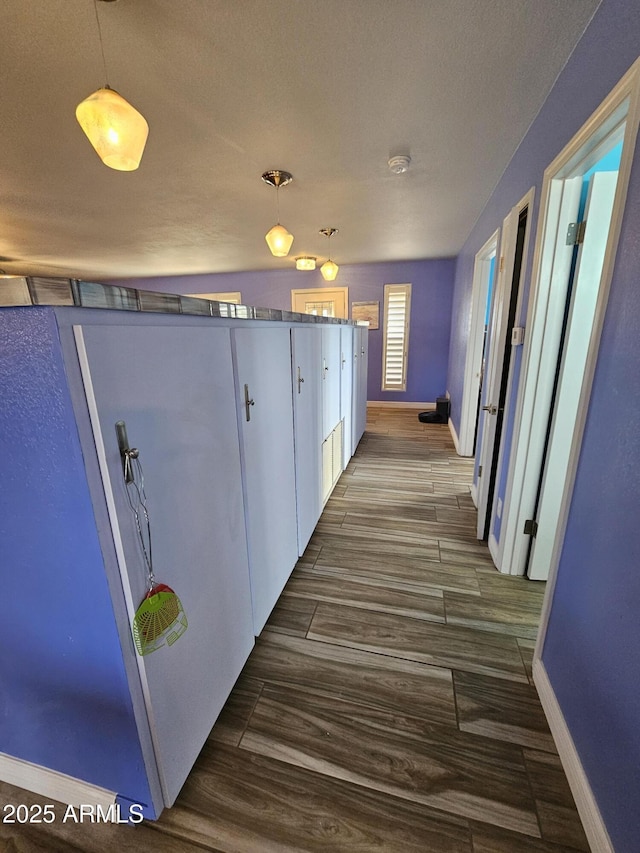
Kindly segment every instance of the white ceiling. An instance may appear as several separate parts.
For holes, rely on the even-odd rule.
[[[317,233],[325,225],[340,229],[331,242],[333,259],[343,264],[456,255],[600,0],[183,0],[121,0],[98,3],[109,83],[145,115],[151,129],[139,171],[124,174],[103,166],[74,118],[76,104],[105,83],[93,0],[1,0],[0,15],[0,266],[10,273],[98,278],[290,268],[297,253],[326,257],[327,241]],[[259,179],[262,172],[275,167],[293,172],[294,182],[280,191],[281,222],[296,236],[289,259],[272,259],[263,237],[276,220],[276,192]],[[411,154],[411,171],[397,177],[386,168],[390,155],[401,152]]]

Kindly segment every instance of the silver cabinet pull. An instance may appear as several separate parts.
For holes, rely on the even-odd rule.
[[[246,417],[246,421],[249,422],[251,418],[250,407],[255,405],[255,401],[251,398],[250,398],[248,385],[245,383],[244,388],[245,403]]]
[[[301,392],[301,384],[305,381],[303,377],[301,375],[301,370],[299,366],[298,365],[297,371],[298,393],[299,395]]]

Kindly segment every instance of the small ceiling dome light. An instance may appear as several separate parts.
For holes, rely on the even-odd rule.
[[[286,171],[278,170],[271,170],[262,174],[262,180],[266,183],[276,188],[277,206],[277,214],[278,220],[276,225],[265,235],[265,239],[272,254],[277,257],[284,257],[288,255],[290,249],[294,239],[293,235],[289,233],[285,227],[280,224],[279,217],[279,187],[288,185],[293,179],[292,175]]]
[[[118,171],[133,171],[139,167],[146,143],[149,130],[148,123],[140,113],[117,92],[107,86],[96,91],[80,103],[76,109],[76,118],[93,147],[105,165]]]
[[[339,270],[339,266],[331,260],[330,251],[330,240],[332,235],[338,232],[338,229],[332,228],[323,228],[318,232],[329,238],[329,259],[321,266],[320,270],[323,277],[326,281],[333,281],[337,276]]]
[[[296,258],[296,270],[315,270],[316,266],[316,257],[301,256],[301,257]]]
[[[91,94],[76,107],[76,118],[97,154],[108,167],[121,171],[132,171],[138,168],[145,148],[149,130],[148,124],[142,115],[106,82],[104,87]],[[104,48],[98,12],[97,0],[93,0],[102,57],[105,81],[108,81]],[[100,0],[104,2],[113,2],[113,0]]]
[[[389,159],[388,164],[389,169],[395,174],[402,174],[408,171],[411,161],[411,157],[408,155],[394,155]]]

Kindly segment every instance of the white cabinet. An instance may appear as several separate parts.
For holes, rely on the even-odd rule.
[[[354,361],[353,355],[354,349],[354,337],[358,328],[351,326],[341,326],[341,377],[340,414],[343,425],[343,450],[342,469],[345,469],[353,453],[353,432],[352,421],[353,413]]]
[[[237,407],[240,438],[253,615],[253,626],[256,636],[260,633],[297,560],[298,554],[298,541],[294,447],[290,327],[233,328],[232,335],[235,366]]]
[[[86,398],[84,407],[88,406],[94,440],[83,448],[85,458],[97,455],[130,623],[146,591],[146,571],[126,490],[114,423],[124,420],[131,446],[139,449],[150,520],[156,581],[168,584],[179,595],[188,619],[188,629],[178,641],[141,658],[135,651],[128,625],[121,640],[125,657],[136,661],[146,705],[139,727],[149,726],[165,806],[172,805],[208,735],[252,647],[253,632],[229,329],[142,326],[86,325],[74,329]]]
[[[330,496],[343,470],[343,421],[340,421],[325,440],[322,445],[322,471],[323,477],[322,488],[323,506]]]
[[[366,418],[368,366],[368,328],[358,325],[355,329],[354,342],[354,374],[353,381],[354,385],[352,397],[353,406],[352,423],[353,434],[352,451],[354,453],[366,427]]]
[[[291,328],[291,348],[293,379],[293,400],[298,543],[298,554],[302,555],[320,516],[323,502],[322,489],[321,429],[322,409],[322,380],[319,369],[321,362],[321,332],[316,326]]]
[[[341,325],[321,325],[322,349],[322,384],[323,416],[322,420],[323,430],[322,439],[326,438],[336,426],[341,417],[340,410],[341,406],[340,389],[341,367]]]

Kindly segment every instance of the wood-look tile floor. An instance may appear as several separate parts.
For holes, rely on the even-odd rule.
[[[158,821],[138,827],[55,825],[33,828],[0,826],[0,851],[120,851],[220,851],[224,853],[338,853],[557,853],[589,849],[531,678],[531,662],[544,585],[497,574],[485,545],[475,538],[475,512],[469,493],[473,462],[456,456],[447,426],[421,425],[413,411],[370,408],[367,432],[331,497],[304,556],[300,560],[177,801]],[[4,802],[17,791],[0,785]]]

